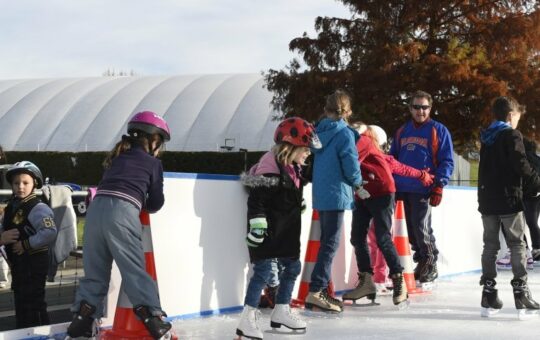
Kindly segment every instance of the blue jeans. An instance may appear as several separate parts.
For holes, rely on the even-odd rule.
[[[390,274],[400,273],[404,270],[401,265],[392,239],[391,232],[393,218],[394,204],[394,194],[388,194],[388,195],[356,201],[356,208],[353,212],[351,236],[351,243],[354,247],[359,272],[366,272],[373,273],[367,240],[367,236],[371,219],[373,218],[377,243],[388,265]]]
[[[261,292],[270,280],[272,275],[272,267],[275,259],[264,259],[262,260],[258,260],[252,263],[253,274],[249,282],[245,298],[244,304],[253,307],[257,308],[259,304]],[[300,273],[301,269],[301,263],[299,259],[295,258],[277,258],[278,266],[282,269],[279,276],[280,285],[276,294],[276,304],[289,304],[290,302],[296,279]]]
[[[341,233],[344,217],[344,210],[337,210],[335,211],[319,211],[321,232],[320,241],[320,246],[316,262],[311,275],[311,279],[309,291],[316,292],[328,287],[331,276],[332,263],[339,246]]]

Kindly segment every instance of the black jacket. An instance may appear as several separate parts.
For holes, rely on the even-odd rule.
[[[261,259],[289,257],[294,258],[299,258],[300,254],[301,212],[304,181],[298,189],[282,166],[278,164],[280,174],[269,173],[262,175],[250,175],[246,174],[242,176],[243,182],[249,189],[247,220],[248,219],[247,229],[249,232],[249,219],[259,217],[266,217],[268,225],[267,234],[262,244],[257,247],[248,247],[251,262]]]
[[[525,148],[526,157],[532,167],[536,173],[540,175],[540,157],[536,154],[537,146],[535,142],[524,138],[523,140]],[[538,191],[534,189],[534,185],[531,185],[528,180],[524,180],[523,185],[524,199],[530,199],[536,197]]]
[[[479,206],[478,210],[484,215],[496,215],[511,214],[523,211],[523,205],[522,201],[523,195],[523,182],[527,182],[530,190],[540,191],[540,179],[538,175],[531,167],[526,157],[524,147],[522,135],[519,131],[509,128],[499,132],[492,142],[488,143],[482,142],[480,153],[480,159],[478,175],[478,198]]]

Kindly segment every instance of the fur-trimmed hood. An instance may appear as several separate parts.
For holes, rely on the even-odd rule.
[[[278,185],[280,180],[280,176],[273,176],[269,177],[262,175],[253,175],[244,172],[240,175],[240,179],[243,185],[250,188],[261,187],[273,187]]]
[[[257,187],[269,187],[278,186],[280,179],[280,171],[275,159],[273,152],[269,151],[263,155],[257,164],[253,165],[247,173],[245,172],[241,174],[240,178],[243,184],[248,187],[252,188]],[[265,175],[277,175],[275,176],[263,176]]]

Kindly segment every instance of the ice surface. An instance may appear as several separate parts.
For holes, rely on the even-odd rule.
[[[504,305],[499,313],[488,318],[480,317],[480,306],[481,288],[478,283],[480,274],[475,273],[439,279],[433,291],[428,293],[411,295],[409,308],[402,311],[392,304],[391,296],[378,296],[376,300],[380,306],[358,306],[346,305],[344,313],[337,315],[328,315],[323,313],[306,311],[302,309],[293,309],[308,322],[307,333],[287,335],[273,331],[270,326],[270,310],[263,310],[259,324],[264,333],[264,339],[315,339],[451,339],[539,339],[540,316],[536,316],[526,321],[519,320],[514,304],[510,282],[513,274],[509,271],[502,271],[496,279],[500,297]],[[174,328],[180,339],[234,339],[236,327],[239,321],[240,313],[221,315],[194,319],[173,321]],[[529,272],[529,284],[533,298],[540,301],[540,266]],[[368,301],[358,300],[360,304]]]

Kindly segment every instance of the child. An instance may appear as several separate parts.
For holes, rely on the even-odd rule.
[[[164,119],[150,111],[144,111],[133,116],[128,123],[127,130],[128,135],[123,135],[104,162],[106,169],[86,217],[83,248],[84,254],[83,261],[85,276],[81,280],[72,309],[74,317],[67,331],[69,337],[93,337],[96,331],[96,319],[103,317],[103,302],[108,290],[113,259],[116,263],[120,271],[125,292],[132,304],[135,313],[143,322],[152,337],[159,339],[171,330],[171,324],[163,319],[164,313],[161,308],[156,285],[154,281],[146,271],[143,248],[141,240],[142,228],[139,217],[140,211],[144,209],[151,213],[158,211],[164,204],[163,183],[163,171],[161,161],[156,158],[163,144],[170,139],[170,130]]]
[[[253,268],[253,274],[249,282],[245,298],[245,307],[235,334],[253,339],[263,339],[263,334],[257,323],[257,317],[260,292],[271,279],[273,262],[277,259],[280,270],[279,286],[277,290],[274,309],[271,316],[271,327],[283,326],[295,330],[306,330],[306,323],[292,314],[289,305],[295,281],[301,270],[300,251],[301,215],[304,180],[301,173],[301,169],[310,153],[309,147],[320,147],[312,125],[302,119],[293,117],[282,121],[278,126],[274,135],[275,144],[272,150],[263,155],[258,163],[250,169],[249,174],[242,175],[242,181],[250,190],[248,201],[248,233],[246,239]]]
[[[370,260],[369,250],[366,241],[371,219],[373,219],[377,243],[389,267],[390,274],[393,284],[393,302],[396,306],[407,300],[407,290],[402,274],[403,268],[400,263],[391,235],[391,230],[394,212],[394,201],[395,185],[392,175],[394,168],[396,173],[404,174],[419,179],[423,185],[431,185],[433,181],[429,173],[405,166],[397,162],[393,163],[393,157],[385,155],[379,147],[379,141],[373,129],[358,123],[359,132],[364,131],[357,144],[360,166],[363,178],[368,181],[364,186],[370,195],[366,198],[359,195],[353,215],[351,235],[351,243],[354,245],[359,274],[358,285],[354,290],[343,295],[343,300],[356,300],[365,296],[374,301],[377,291],[372,279],[373,271]]]
[[[5,245],[7,257],[10,265],[12,276],[12,288],[14,295],[16,324],[16,328],[24,328],[50,324],[45,298],[45,285],[48,268],[48,247],[55,239],[57,233],[52,210],[35,195],[34,190],[43,187],[43,178],[41,172],[36,165],[28,161],[21,161],[10,167],[6,174],[7,181],[11,184],[13,195],[5,209],[2,225],[0,229],[1,237],[0,245]]]
[[[524,229],[522,193],[523,183],[527,183],[527,191],[540,192],[540,177],[531,167],[527,160],[522,136],[519,131],[515,130],[521,117],[523,109],[513,98],[505,97],[499,97],[494,102],[492,106],[493,121],[487,129],[481,132],[481,139],[480,160],[478,172],[478,210],[482,215],[483,229],[483,251],[481,256],[482,272],[480,283],[483,287],[481,300],[482,316],[487,316],[502,309],[502,303],[498,296],[495,278],[497,277],[496,260],[500,247],[499,236],[499,229],[504,228],[506,235],[506,241],[511,251],[511,262],[513,278],[510,282],[513,289],[515,304],[518,313],[540,310],[540,305],[532,298],[527,281]]]
[[[327,289],[330,281],[332,262],[339,246],[345,210],[352,210],[354,206],[353,189],[357,191],[363,191],[357,150],[355,144],[359,137],[358,133],[347,125],[347,119],[352,115],[351,98],[344,90],[338,90],[327,98],[324,110],[324,116],[317,125],[316,132],[322,141],[322,148],[314,151],[313,174],[313,208],[319,211],[321,233],[319,249],[316,262],[311,275],[309,290],[305,302],[306,308],[310,309],[314,307],[333,313],[340,313],[343,309],[343,303],[329,294]]]

